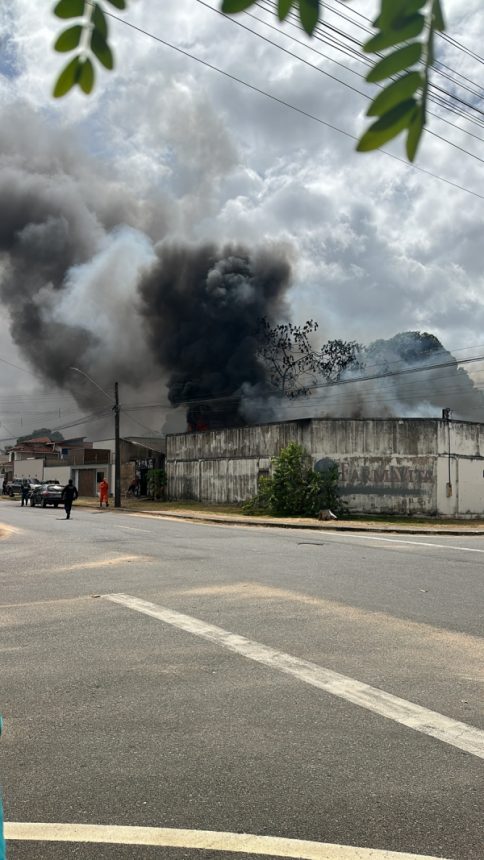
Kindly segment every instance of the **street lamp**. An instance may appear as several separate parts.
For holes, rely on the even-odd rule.
[[[120,464],[120,410],[118,388],[118,382],[114,382],[114,403],[111,396],[93,379],[84,371],[76,367],[70,366],[69,369],[78,373],[86,378],[108,398],[112,405],[112,409],[114,413],[115,439],[115,473],[114,504],[115,508],[121,507],[121,487]]]

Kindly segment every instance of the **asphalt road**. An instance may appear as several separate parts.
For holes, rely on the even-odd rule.
[[[477,752],[459,748],[453,721],[483,730],[484,539],[476,537],[387,536],[211,526],[74,507],[70,522],[56,509],[23,508],[9,501],[0,501],[0,521],[15,529],[0,545],[0,709],[5,721],[0,747],[0,763],[7,828],[25,822],[184,829],[178,848],[123,845],[126,831],[117,831],[119,844],[83,844],[67,826],[65,843],[11,839],[9,858],[171,860],[250,856],[228,838],[225,847],[196,849],[199,830],[277,837],[465,860],[484,858],[483,760]],[[431,736],[425,710],[412,728],[377,708],[393,707],[393,696],[435,713],[444,726],[441,737]],[[370,685],[377,711],[352,701],[356,681]],[[280,856],[269,839],[252,858]],[[130,596],[121,605],[106,597],[118,593]],[[148,615],[145,604],[127,605],[132,597],[153,605]]]

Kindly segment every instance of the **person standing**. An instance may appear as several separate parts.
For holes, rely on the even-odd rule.
[[[72,479],[69,479],[68,484],[63,488],[61,497],[64,503],[65,510],[66,514],[66,519],[70,519],[70,515],[73,502],[75,500],[78,498],[78,492],[76,488],[73,483]]]
[[[27,506],[30,493],[30,487],[27,481],[23,480],[21,487],[21,506]]]
[[[104,501],[107,508],[109,505],[109,485],[105,478],[99,483],[100,503],[100,507],[101,509]]]

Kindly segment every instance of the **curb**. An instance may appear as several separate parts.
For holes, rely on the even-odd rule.
[[[232,517],[213,514],[184,513],[159,511],[141,510],[138,513],[155,517],[161,517],[167,519],[175,519],[192,523],[232,525],[252,527],[273,528],[326,531],[351,532],[370,532],[419,535],[484,536],[484,529],[431,528],[425,527],[420,528],[409,526],[379,526],[375,524],[348,525],[341,523],[337,524],[301,522],[286,520],[279,520],[275,521],[263,519]]]

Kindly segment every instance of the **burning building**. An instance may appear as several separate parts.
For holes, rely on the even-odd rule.
[[[329,460],[338,466],[341,493],[351,512],[365,514],[448,516],[462,518],[481,517],[484,513],[484,423],[452,421],[445,416],[438,419],[405,418],[373,419],[305,419],[190,434],[168,435],[166,463],[169,497],[176,499],[191,499],[220,504],[238,504],[256,495],[260,476],[269,474],[272,458],[292,441],[302,445],[309,453],[316,469],[326,467]]]

